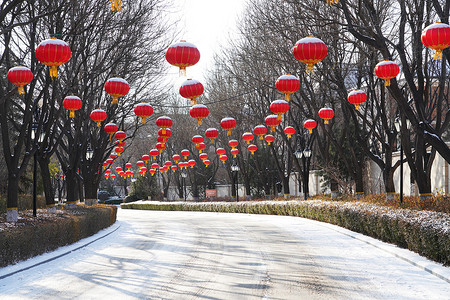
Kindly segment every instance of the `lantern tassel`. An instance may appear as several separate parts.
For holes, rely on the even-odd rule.
[[[24,94],[25,94],[24,88],[23,85],[19,85],[18,87],[18,91],[19,95]]]
[[[385,86],[387,86],[385,87],[390,86],[390,79],[386,79],[385,82]]]
[[[227,130],[227,136],[230,136],[231,134],[231,130]]]
[[[251,141],[246,141],[249,146],[250,142]]]
[[[254,151],[251,151],[251,154],[254,155]]]
[[[197,103],[196,97],[192,97],[194,98],[191,98],[191,105],[196,105]]]
[[[52,79],[57,77],[57,67],[55,66],[50,66],[49,72],[50,74],[50,76]]]
[[[162,130],[162,134],[166,134],[166,129],[164,127]]]
[[[282,115],[280,114],[277,115],[277,119],[278,121],[282,120]]]
[[[141,122],[142,124],[146,124],[146,118],[145,117],[141,117]]]
[[[271,145],[271,142],[270,141],[266,142],[269,144],[267,145]]]
[[[312,63],[308,63],[306,68],[306,72],[309,73],[314,73],[314,64]]]
[[[100,127],[101,126],[101,122],[97,122],[97,127]],[[120,154],[119,153],[119,155],[120,155]]]
[[[111,141],[112,137],[113,134],[111,132],[109,135],[109,141]]]
[[[186,67],[180,67],[179,72],[179,77],[185,77],[186,75]]]
[[[75,116],[75,112],[72,110],[71,109],[69,116],[69,118],[74,118]]]
[[[324,124],[329,124],[329,122],[326,118],[326,120],[324,120]]]
[[[118,105],[118,97],[113,97],[112,104],[114,105]]]
[[[271,131],[270,129],[271,132],[275,132],[275,127],[271,127]]]
[[[197,120],[197,126],[201,125],[202,123],[202,121],[199,117]]]
[[[261,134],[259,137],[260,140],[263,140],[263,136]]]
[[[201,148],[200,150],[199,148],[199,154],[203,153],[202,152]]]
[[[210,139],[210,141],[213,145],[214,143],[214,139]]]
[[[359,104],[355,104],[355,110],[359,110],[360,106]]]
[[[437,49],[434,55],[433,59],[436,60],[442,60],[442,49]]]
[[[290,139],[292,135],[290,134],[288,134],[288,139]]]
[[[285,101],[289,102],[290,100],[290,93],[285,93]]]
[[[311,129],[309,129],[309,134],[312,134],[313,130]]]

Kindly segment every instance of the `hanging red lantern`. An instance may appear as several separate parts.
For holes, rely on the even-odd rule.
[[[192,159],[188,161],[188,165],[192,168],[195,166],[196,162],[194,159]]]
[[[155,174],[156,170],[155,169],[151,169],[148,171],[151,175],[152,176]]]
[[[168,139],[167,137],[159,136],[157,138],[157,142],[165,144],[168,140]]]
[[[114,160],[116,157],[117,159],[118,154],[117,156],[117,153],[113,152],[110,154],[110,158]]]
[[[180,95],[184,98],[190,99],[191,101],[191,105],[197,104],[197,103],[196,99],[203,94],[204,90],[203,84],[199,82],[199,81],[191,79],[187,79],[186,81],[182,83],[179,89],[179,91]]]
[[[431,49],[436,50],[433,60],[442,60],[442,50],[450,46],[450,26],[447,24],[438,22],[428,26],[422,31],[421,40],[424,46]]]
[[[184,158],[184,159],[188,159],[186,158],[190,155],[190,151],[186,149],[184,149],[180,152],[181,154]]]
[[[200,57],[200,53],[196,46],[183,40],[170,46],[165,53],[165,57],[169,64],[174,66],[179,67],[179,76],[186,76],[186,68],[195,65],[199,61]]]
[[[118,126],[116,124],[109,122],[111,123],[107,123],[104,127],[105,132],[109,134],[110,140],[111,140],[113,134],[117,132],[118,130]]]
[[[104,110],[100,109],[96,109],[92,111],[90,115],[91,120],[92,120],[97,123],[98,128],[99,127],[101,126],[101,122],[105,120],[107,118],[107,114]]]
[[[112,158],[108,158],[105,162],[108,164],[106,165],[110,165],[113,161],[115,159]],[[115,158],[117,156],[113,157]]]
[[[201,153],[199,156],[199,158],[204,162],[207,158],[208,160],[208,154],[204,153]]]
[[[192,142],[196,144],[202,143],[204,140],[202,136],[200,135],[196,135],[192,138]]]
[[[317,122],[316,121],[312,119],[309,119],[304,122],[304,127],[309,130],[309,134],[312,134],[313,129],[316,128],[317,124]]]
[[[151,167],[155,170],[159,168],[159,164],[157,163],[152,163]]]
[[[110,175],[111,174],[104,174],[104,176],[106,179],[107,181],[109,179]]]
[[[196,146],[196,149],[200,152],[198,153],[202,153],[202,149],[203,151],[206,147],[206,145],[202,142],[198,144],[196,144],[195,148]]]
[[[37,60],[43,64],[50,67],[50,75],[52,79],[57,76],[57,67],[65,63],[70,59],[71,55],[71,51],[68,45],[64,41],[55,38],[51,38],[43,41],[39,44],[35,51],[35,55]]]
[[[225,154],[225,152],[226,152],[224,148],[217,148],[216,151],[217,155],[220,155],[218,156]]]
[[[9,69],[7,73],[7,77],[9,81],[13,84],[18,86],[18,91],[19,95],[21,94],[25,94],[24,86],[31,82],[33,79],[33,74],[29,68],[22,66],[17,66]]]
[[[254,136],[251,132],[246,132],[242,135],[242,139],[248,143],[246,144],[250,144],[250,141],[253,140]]]
[[[321,61],[327,56],[328,50],[327,46],[323,41],[318,38],[310,36],[305,38],[300,39],[295,45],[292,50],[292,52],[295,58],[300,61],[307,64],[306,71],[308,73],[314,72],[314,64],[315,64]]]
[[[167,130],[165,130],[173,125],[172,119],[166,116],[161,116],[163,117],[159,117],[156,121],[156,125],[162,129],[162,134],[165,134]]]
[[[167,139],[172,136],[172,131],[168,128],[166,128],[164,133],[163,134],[163,129],[159,129],[158,132],[158,134],[159,136],[167,138]]]
[[[143,155],[142,156],[142,160],[147,164],[150,159],[150,156],[146,154],[145,154]]]
[[[120,167],[116,167],[116,169],[115,169],[117,173],[119,173],[124,170]]]
[[[271,144],[275,139],[276,138],[272,135],[269,134],[264,137],[265,141],[269,144],[267,145],[271,145]]]
[[[177,154],[174,154],[172,157],[172,159],[176,162],[174,163],[178,163],[178,162],[181,158],[181,156]]]
[[[237,149],[233,149],[230,151],[234,158],[236,158],[238,153],[239,153],[239,150]]]
[[[124,148],[120,147],[115,147],[114,150],[117,154],[119,156],[124,152]]]
[[[145,164],[145,162],[143,161],[137,161],[136,164],[139,168],[142,168]]]
[[[228,143],[229,146],[233,149],[234,149],[238,146],[239,142],[236,140],[230,140]]]
[[[321,109],[320,109],[318,113],[319,117],[324,120],[324,124],[328,124],[330,119],[332,119],[334,117],[334,113],[333,109],[326,107]]]
[[[104,169],[109,165],[108,162],[106,162],[106,161],[102,163],[103,169]]]
[[[117,131],[114,135],[116,139],[120,141],[120,142],[124,140],[127,136],[125,132],[123,131]]]
[[[289,103],[283,100],[274,100],[270,105],[270,109],[273,113],[277,115],[278,120],[282,121],[282,114],[286,113],[289,109]]]
[[[267,133],[267,128],[263,125],[258,125],[256,126],[255,126],[253,131],[255,135],[259,136],[259,139],[262,140],[264,135]]]
[[[110,95],[114,98],[113,99],[112,104],[118,104],[118,98],[121,97],[125,96],[129,91],[129,86],[128,82],[124,79],[119,77],[114,77],[116,78],[111,78],[107,80],[104,86],[105,91]]]
[[[270,132],[275,132],[275,128],[281,123],[281,119],[280,118],[279,120],[277,115],[270,115],[265,118],[265,124],[271,128]]]
[[[300,80],[295,76],[290,74],[286,74],[279,77],[276,82],[275,85],[278,91],[285,94],[285,99],[283,100],[290,101],[290,95],[295,92],[300,88]]]
[[[188,165],[188,163],[186,162],[180,162],[178,165],[182,171],[183,167],[184,168],[186,169]]]
[[[176,171],[178,167],[176,165],[172,165],[171,168],[174,173]]]
[[[210,160],[206,159],[202,162],[205,164],[206,168],[207,167],[211,164]]]
[[[147,103],[140,103],[134,106],[134,113],[139,117],[141,118],[141,123],[144,124],[146,123],[146,118],[150,117],[153,113],[153,109],[151,105]]]
[[[222,119],[220,124],[223,129],[227,131],[227,136],[231,135],[231,130],[235,128],[237,124],[235,119],[230,117],[227,117]]]
[[[115,176],[117,175],[113,174],[110,176],[113,181],[115,181],[113,180],[117,177]]]
[[[284,132],[288,137],[289,140],[294,133],[295,135],[295,128],[291,126],[288,126],[284,129]]]
[[[228,158],[227,155],[223,154],[224,155],[220,155],[219,159],[223,162],[224,165],[225,163],[226,162]]]
[[[125,166],[129,171],[132,167],[132,164],[130,163],[126,163]]]
[[[205,132],[205,136],[210,139],[211,143],[214,143],[215,138],[217,138],[219,133],[217,129],[215,128],[208,128]]]
[[[168,167],[172,166],[172,162],[170,161],[165,161],[164,165]]]
[[[153,158],[153,159],[157,159],[156,158],[159,154],[159,150],[157,149],[151,149],[149,152],[150,156],[154,157]]]
[[[125,146],[125,142],[121,141],[117,141],[113,144],[117,147],[124,147]]]
[[[348,94],[348,100],[351,104],[355,105],[355,108],[356,110],[360,108],[360,104],[364,103],[365,102],[367,98],[367,94],[363,91],[358,89],[356,89],[354,90]]]
[[[162,143],[159,143],[159,141],[156,145],[156,147],[159,151],[159,153],[163,153],[162,152],[166,147],[166,145]]]
[[[74,118],[75,116],[75,111],[80,109],[82,106],[82,100],[78,97],[74,95],[72,95],[64,98],[63,103],[64,108],[70,111],[69,118]]]
[[[202,119],[207,117],[209,114],[209,110],[205,105],[201,104],[194,104],[190,109],[190,116],[193,118],[197,119],[197,125],[201,125],[202,121]]]
[[[392,61],[386,60],[381,62],[376,65],[374,71],[375,75],[381,79],[385,80],[385,86],[390,86],[390,79],[394,78],[398,75],[400,70],[398,65],[394,62]]]

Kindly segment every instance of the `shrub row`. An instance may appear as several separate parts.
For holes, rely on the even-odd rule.
[[[0,267],[15,263],[46,252],[54,250],[59,247],[77,242],[79,240],[90,236],[111,225],[116,221],[117,207],[113,206],[100,206],[102,205],[88,207],[80,205],[73,209],[66,209],[58,210],[56,214],[38,214],[38,218],[29,218],[23,215],[16,225],[0,231]]]
[[[395,209],[362,202],[340,202],[315,200],[307,201],[273,201],[226,203],[154,203],[143,201],[126,204],[122,204],[121,208],[174,211],[202,211],[236,213],[262,214],[296,216],[302,217],[334,224],[405,248],[445,265],[450,265],[450,216],[446,213],[426,211],[416,211],[405,209]]]

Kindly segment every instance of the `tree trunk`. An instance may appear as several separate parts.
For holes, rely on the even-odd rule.
[[[289,198],[290,196],[289,177],[290,178],[289,176],[283,176],[283,188],[284,196],[285,198]]]
[[[91,172],[87,172],[87,174],[84,174],[83,178],[85,199],[85,204],[88,205],[92,205],[96,204],[98,200],[97,195],[98,188],[99,184],[99,178],[98,174],[94,174]]]
[[[54,200],[55,196],[51,180],[51,177],[49,167],[49,160],[44,158],[43,158],[38,157],[38,162],[40,167],[45,197],[47,210],[50,212],[55,213],[56,211],[55,206],[55,202]]]
[[[7,199],[7,222],[12,222],[14,223],[18,221],[18,192],[19,178],[17,174],[15,173],[11,173],[11,171],[8,175]]]
[[[77,193],[78,187],[78,182],[76,177],[77,177],[76,173],[72,170],[67,170],[69,171],[65,174],[66,176],[66,189],[67,193],[66,198],[66,202],[69,207],[73,207],[75,206],[78,199],[78,191]]]

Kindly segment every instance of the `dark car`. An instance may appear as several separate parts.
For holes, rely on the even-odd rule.
[[[117,197],[118,196],[113,196],[111,197],[110,197],[104,201],[104,204],[113,204],[111,205],[119,204],[123,203],[123,198]]]

